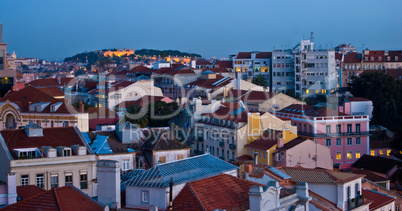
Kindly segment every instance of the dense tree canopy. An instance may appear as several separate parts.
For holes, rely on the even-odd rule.
[[[352,93],[355,97],[363,97],[372,100],[374,108],[373,113],[373,117],[372,121],[376,124],[380,124],[386,126],[390,124],[396,118],[397,112],[397,107],[399,103],[400,96],[401,90],[400,85],[394,77],[387,75],[382,72],[378,71],[371,72],[366,72],[360,75],[359,77],[353,76],[351,84],[349,85]]]
[[[262,75],[257,75],[259,76],[254,77],[252,81],[252,83],[257,85],[265,87],[268,86],[268,82],[266,78]]]
[[[153,127],[165,127],[169,126],[169,121],[175,117],[175,113],[179,107],[179,106],[176,102],[168,103],[162,101],[158,101],[149,104],[147,109],[143,109],[136,105],[132,106],[126,110],[126,116],[131,123],[136,124],[143,128],[148,127],[146,126]]]

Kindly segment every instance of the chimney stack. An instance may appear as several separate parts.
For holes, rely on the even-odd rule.
[[[97,164],[98,191],[98,202],[102,204],[102,205],[106,205],[110,207],[110,208],[119,209],[121,208],[121,201],[120,178],[120,169],[117,161],[109,160],[99,160]]]
[[[169,206],[172,207],[173,205],[173,185],[174,187],[173,177],[172,177],[169,184]]]
[[[82,101],[82,99],[79,104],[79,108],[81,113],[85,113],[85,109]]]
[[[14,173],[8,173],[7,176],[7,204],[13,204],[17,202],[17,198],[16,181],[16,174]]]

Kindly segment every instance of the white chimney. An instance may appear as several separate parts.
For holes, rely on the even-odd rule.
[[[16,174],[14,173],[8,173],[7,176],[7,204],[9,204],[9,205],[17,202],[17,198],[16,181]]]
[[[98,202],[102,204],[102,205],[106,205],[112,208],[117,209],[121,209],[121,201],[120,178],[120,169],[117,161],[109,160],[100,160],[97,162],[98,194]]]

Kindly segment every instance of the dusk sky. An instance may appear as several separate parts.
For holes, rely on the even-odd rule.
[[[270,51],[274,49],[294,47],[302,38],[308,38],[313,30],[317,47],[334,47],[341,43],[351,43],[361,51],[362,47],[372,49],[402,49],[402,0],[344,0],[332,1],[294,0],[258,1],[254,0],[242,1],[235,0],[191,1],[182,0],[178,1],[156,0],[149,1],[131,0],[106,1],[102,0],[71,0],[67,1],[39,0],[35,1],[3,0],[0,4],[0,23],[3,23],[4,42],[8,43],[7,49],[9,53],[16,52],[17,56],[45,59],[63,59],[81,52],[108,48],[153,49],[169,49],[202,54],[206,58],[215,57],[224,57],[242,51]]]

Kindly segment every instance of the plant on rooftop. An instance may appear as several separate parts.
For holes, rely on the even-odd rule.
[[[268,85],[268,82],[266,78],[262,75],[257,75],[259,76],[254,77],[252,81],[253,84],[265,87]]]

